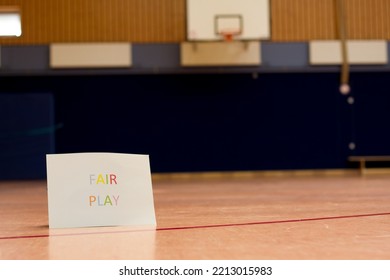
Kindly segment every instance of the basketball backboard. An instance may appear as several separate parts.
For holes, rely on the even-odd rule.
[[[187,39],[190,41],[219,41],[230,37],[225,35],[233,35],[235,40],[258,40],[270,38],[270,17],[269,0],[187,0]]]

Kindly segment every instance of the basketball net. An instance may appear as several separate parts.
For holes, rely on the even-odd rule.
[[[222,33],[223,38],[225,42],[232,42],[234,38],[233,34],[231,33]]]
[[[240,32],[230,31],[223,31],[220,33],[223,38],[224,41],[226,42],[230,42],[234,41],[235,37],[240,34]]]

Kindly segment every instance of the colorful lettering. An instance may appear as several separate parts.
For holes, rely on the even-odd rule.
[[[96,202],[96,197],[94,196],[90,196],[89,199],[89,203],[91,207],[93,203]]]
[[[116,197],[113,195],[113,197],[115,201],[115,205],[117,206],[118,205],[119,195]]]
[[[90,184],[94,184],[93,183],[95,180],[95,176],[96,175],[92,174],[90,176]]]
[[[116,195],[112,195],[112,199],[110,195],[103,196],[97,195],[99,196],[95,196],[91,195],[90,197],[89,195],[89,205],[92,206],[118,206],[119,197],[120,197],[119,195],[115,196]],[[113,202],[114,200],[114,204]]]
[[[109,195],[107,195],[104,203],[104,206],[106,206],[106,204],[110,204],[112,207],[112,202]]]
[[[101,184],[105,184],[104,178],[103,178],[102,174],[99,174],[98,177],[96,184],[103,183]]]
[[[113,184],[114,181],[116,185],[117,184],[116,177],[116,175],[114,174],[110,174],[110,184]]]
[[[94,174],[90,174],[90,183],[91,185],[96,183],[96,185],[99,184],[104,184],[108,185],[109,184],[111,185],[116,184],[114,185],[118,184],[117,181],[117,176],[114,174],[98,174],[96,180],[96,175]]]

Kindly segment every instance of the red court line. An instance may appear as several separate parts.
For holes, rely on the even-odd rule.
[[[68,233],[60,234],[48,234],[36,235],[18,236],[0,237],[0,240],[24,239],[41,238],[55,237],[64,236],[72,236],[87,235],[121,233],[141,232],[148,231],[175,231],[180,230],[203,229],[211,228],[232,227],[247,226],[276,224],[291,223],[306,222],[328,220],[348,219],[357,218],[361,218],[383,216],[390,216],[390,212],[388,213],[377,213],[367,214],[351,215],[339,216],[321,217],[311,218],[293,219],[285,220],[263,221],[240,223],[221,224],[201,225],[190,226],[176,227],[171,227],[151,229],[135,229],[131,230],[95,232]]]

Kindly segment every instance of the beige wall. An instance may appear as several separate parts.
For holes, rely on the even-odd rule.
[[[185,0],[0,0],[0,6],[12,5],[21,7],[23,37],[16,39],[2,39],[0,43],[37,44],[46,44],[54,42],[178,42],[184,40],[185,34],[184,11],[185,13]]]
[[[336,0],[272,0],[272,37],[273,41],[303,41],[317,39],[337,39],[336,14]],[[346,12],[346,19],[347,35],[349,39],[390,39],[390,0],[344,0]]]
[[[0,6],[17,6],[21,9],[23,34],[21,38],[8,38],[0,40],[0,44],[45,44],[59,42],[122,42],[145,43],[158,43],[181,42],[186,40],[185,28],[186,22],[186,0],[0,0]],[[271,15],[272,25],[271,35],[273,41],[305,41],[315,39],[333,39],[337,38],[335,22],[335,0],[271,0]],[[390,0],[345,0],[347,12],[347,20],[348,38],[353,39],[390,39]]]

